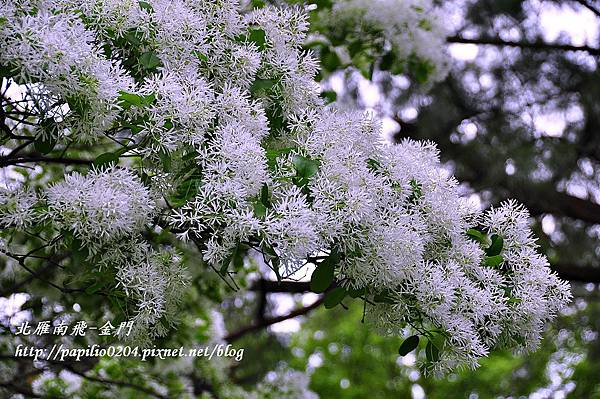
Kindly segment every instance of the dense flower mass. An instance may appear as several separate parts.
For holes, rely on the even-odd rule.
[[[50,187],[47,191],[48,215],[58,227],[63,227],[72,231],[77,238],[83,241],[91,248],[103,243],[118,240],[129,234],[140,231],[148,221],[154,205],[149,192],[132,172],[126,169],[111,168],[103,170],[92,170],[85,176],[76,173],[66,176],[64,181]]]
[[[22,82],[41,83],[39,87],[31,88],[29,94],[40,115],[55,118],[62,126],[75,129],[79,140],[94,140],[104,131],[109,129],[117,116],[117,109],[116,99],[120,90],[127,91],[132,87],[133,79],[127,75],[118,62],[105,58],[93,43],[95,39],[93,32],[86,28],[82,20],[74,13],[54,13],[53,9],[56,2],[36,2],[1,0],[0,5],[0,40],[3,44],[3,48],[0,52],[0,63],[11,68],[17,73],[16,77]],[[60,106],[61,100],[66,102],[71,111],[66,113],[64,107]]]
[[[30,189],[22,189],[18,187],[11,187],[9,188],[0,188],[0,227],[6,228],[15,226],[21,228],[28,227],[35,222],[36,218],[35,206],[38,200],[36,193]]]
[[[129,241],[112,246],[109,253],[103,254],[99,261],[101,266],[117,264],[118,268],[116,279],[127,295],[135,301],[136,307],[136,313],[132,318],[133,324],[132,331],[128,332],[127,339],[149,346],[153,343],[148,339],[166,335],[169,330],[176,323],[178,306],[182,299],[181,294],[187,285],[189,279],[181,264],[181,257],[174,251],[167,249],[159,251],[152,248],[146,243],[138,241]]]
[[[143,2],[122,0],[0,1],[3,18],[0,22],[1,63],[9,65],[16,80],[37,85],[28,93],[38,99],[39,118],[56,129],[43,129],[41,135],[52,133],[61,143],[94,141],[105,135],[120,143],[115,158],[126,153],[136,159],[140,177],[130,169],[115,166],[94,168],[85,175],[73,173],[46,191],[49,219],[57,229],[69,231],[95,255],[100,264],[115,265],[117,282],[138,305],[136,317],[142,326],[160,329],[149,335],[162,335],[158,321],[172,312],[186,281],[175,252],[154,250],[140,235],[151,221],[200,247],[204,260],[223,274],[240,264],[231,260],[253,247],[279,277],[292,275],[310,261],[317,265],[312,285],[333,288],[325,301],[333,306],[347,297],[364,299],[367,319],[385,334],[405,335],[409,331],[427,340],[427,366],[433,372],[464,366],[477,366],[477,360],[499,345],[528,351],[537,345],[543,325],[569,300],[569,288],[550,271],[531,237],[526,210],[511,201],[482,215],[459,196],[458,182],[441,166],[435,144],[407,140],[395,146],[382,142],[379,121],[365,114],[340,112],[323,106],[315,76],[319,68],[311,53],[302,51],[308,28],[307,16],[301,8],[246,8],[234,0],[148,0]],[[349,14],[377,27],[402,56],[418,55],[439,66],[441,21],[423,18],[430,2],[387,0],[350,0],[334,10],[335,19]],[[263,386],[296,377],[286,372]],[[168,217],[155,217],[159,198]],[[56,100],[67,107],[55,108]],[[15,209],[30,209],[27,203]],[[295,390],[285,394],[297,398]]]
[[[445,41],[450,32],[450,28],[441,10],[430,0],[343,0],[334,3],[332,9],[322,12],[322,20],[329,35],[359,39],[366,37],[373,37],[374,43],[383,40],[382,51],[391,51],[394,56],[405,63],[420,62],[422,73],[428,76],[423,80],[436,81],[442,80],[448,73],[448,56],[445,49]]]

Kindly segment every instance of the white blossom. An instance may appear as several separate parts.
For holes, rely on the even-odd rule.
[[[310,380],[308,375],[299,371],[294,370],[284,366],[279,366],[275,371],[268,372],[264,379],[257,385],[256,389],[246,396],[247,399],[265,399],[269,398],[292,399],[319,399],[318,395],[309,389],[309,384]]]
[[[140,231],[149,220],[155,205],[148,190],[144,187],[138,177],[129,170],[122,168],[112,167],[104,170],[93,169],[84,176],[76,172],[66,176],[64,181],[51,186],[47,191],[47,199],[49,207],[48,215],[53,221],[58,226],[72,231],[76,237],[92,247],[108,242],[120,239],[126,235]]]
[[[25,228],[30,226],[37,220],[38,216],[35,210],[35,206],[38,202],[38,198],[34,190],[30,188],[25,188],[16,186],[12,186],[7,188],[0,187],[0,226],[4,228],[9,227]]]
[[[132,332],[122,331],[121,338],[142,345],[150,345],[152,338],[163,336],[168,332],[168,327],[174,327],[177,321],[177,313],[178,305],[182,301],[185,289],[189,282],[189,278],[181,263],[181,257],[175,252],[167,248],[159,251],[153,249],[147,243],[137,240],[132,240],[113,245],[110,251],[101,255],[99,263],[102,267],[113,267],[117,269],[116,273],[117,287],[122,287],[127,297],[135,303],[135,313],[131,315]]]
[[[17,16],[7,12],[6,21],[0,24],[0,39],[3,43],[3,50],[0,54],[0,62],[13,68],[21,79],[28,82],[41,84],[41,88],[30,88],[30,93],[41,114],[46,114],[76,130],[78,139],[84,141],[96,140],[98,135],[109,128],[117,117],[118,109],[116,102],[119,91],[130,91],[133,81],[124,71],[118,62],[105,59],[94,43],[94,33],[85,27],[81,20],[73,13],[55,13],[52,8],[53,2],[41,2],[36,12]],[[58,99],[67,99],[71,112],[64,116],[62,108],[49,108],[51,103],[56,103]],[[33,3],[26,1],[17,1],[18,6],[25,8],[32,7]],[[1,9],[11,10],[4,0],[0,4]]]
[[[332,12],[322,17],[334,32],[339,27],[349,26],[356,27],[363,34],[371,34],[375,31],[383,37],[399,59],[407,59],[412,56],[427,63],[432,69],[428,81],[440,81],[448,74],[448,56],[445,49],[446,43],[446,38],[450,33],[445,17],[439,8],[430,0],[343,0],[334,3]]]
[[[381,141],[381,124],[370,115],[324,107],[315,78],[319,66],[313,55],[302,50],[308,29],[308,16],[300,7],[265,7],[248,11],[236,0],[150,0],[143,2],[124,0],[0,1],[4,18],[0,23],[0,63],[12,66],[19,79],[30,84],[29,93],[40,101],[39,118],[52,117],[66,137],[89,142],[116,131],[127,139],[145,182],[131,168],[92,169],[85,175],[73,172],[47,190],[46,220],[59,230],[68,230],[99,259],[99,268],[113,267],[119,286],[136,305],[137,338],[143,341],[166,333],[162,320],[170,324],[187,282],[176,251],[151,247],[140,234],[159,210],[149,187],[165,198],[165,207],[176,201],[168,220],[155,218],[200,247],[204,261],[222,271],[240,248],[256,248],[278,275],[290,276],[310,260],[328,255],[335,264],[335,277],[342,288],[362,291],[368,322],[383,333],[401,336],[414,332],[440,346],[440,358],[427,362],[428,371],[439,373],[460,367],[472,367],[492,349],[505,345],[518,350],[532,350],[538,344],[543,327],[570,298],[569,286],[551,273],[529,230],[527,211],[511,201],[482,215],[459,196],[458,183],[443,167],[435,144],[406,140],[394,146]],[[435,80],[445,73],[443,45],[446,28],[429,0],[347,0],[336,3],[330,21],[357,21],[357,26],[381,33],[401,58],[417,57],[435,66]],[[305,375],[281,369],[268,377],[250,397],[261,397],[277,388],[275,397],[314,398]],[[34,194],[3,194],[10,205],[1,207],[1,223],[25,225],[33,220]],[[69,105],[59,116],[51,105],[58,101]],[[488,253],[500,236],[504,241],[495,254]],[[481,224],[485,230],[473,232]]]

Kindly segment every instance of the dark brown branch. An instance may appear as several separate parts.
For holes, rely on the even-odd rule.
[[[1,250],[0,253],[15,260],[19,265],[29,273],[29,277],[13,285],[10,290],[4,290],[0,292],[0,296],[6,297],[15,292],[17,289],[33,280],[34,278],[39,280],[60,291],[65,294],[86,293],[86,288],[70,288],[63,286],[57,284],[48,279],[44,278],[45,273],[52,270],[57,267],[60,267],[59,262],[68,257],[70,254],[66,253],[47,258],[41,257],[48,263],[40,270],[34,270],[28,266],[25,262],[28,257],[35,257],[32,255],[17,255],[5,250]],[[99,291],[94,293],[94,295],[109,296],[105,293]]]
[[[595,15],[600,17],[600,10],[599,10],[591,5],[585,0],[575,0],[575,1],[583,6],[595,14]]]
[[[142,392],[157,398],[162,399],[168,399],[168,397],[160,394],[149,388],[144,387],[127,381],[107,379],[93,376],[89,376],[84,372],[79,371],[74,367],[66,363],[62,362],[56,362],[64,367],[69,371],[89,381],[104,384],[119,386],[133,389],[137,391]]]
[[[271,325],[306,314],[321,305],[323,298],[321,297],[312,304],[308,306],[297,309],[293,311],[288,314],[271,318],[267,318],[259,322],[257,322],[232,333],[225,337],[225,341],[229,342],[231,343],[249,333],[257,331],[265,328]]]
[[[578,219],[593,224],[600,224],[600,204],[557,191],[552,187],[548,187],[541,184],[521,184],[517,182],[513,182],[509,180],[505,186],[510,192],[511,196],[525,204],[533,215],[550,214]]]
[[[75,158],[59,157],[48,157],[43,155],[35,154],[23,154],[16,157],[0,157],[0,167],[25,163],[56,163],[68,165],[91,165],[93,162],[93,160]]]
[[[310,292],[309,282],[283,281],[259,280],[251,288],[251,290],[256,291],[260,291],[268,293],[303,293]]]
[[[550,267],[563,279],[575,282],[590,283],[600,283],[600,267],[595,267],[587,266],[587,267],[563,264],[554,264]]]
[[[447,38],[448,43],[474,44],[479,45],[488,45],[524,48],[538,50],[563,51],[585,51],[592,55],[596,56],[600,55],[600,49],[588,46],[577,46],[565,44],[550,43],[539,41],[538,42],[508,41],[497,38],[486,37],[474,38],[466,38],[458,36],[452,36]]]
[[[35,393],[30,389],[21,386],[13,383],[7,382],[0,382],[0,387],[4,388],[13,392],[16,393],[23,395],[24,397],[37,398],[45,398]]]

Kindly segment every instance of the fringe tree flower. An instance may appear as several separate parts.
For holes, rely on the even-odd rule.
[[[178,307],[189,281],[186,271],[182,266],[180,256],[172,250],[168,249],[157,251],[152,248],[146,243],[136,240],[124,242],[112,246],[110,252],[102,255],[99,262],[101,266],[112,266],[117,268],[116,278],[118,282],[117,286],[122,288],[129,299],[135,302],[136,308],[135,312],[130,319],[133,325],[131,332],[127,335],[123,334],[121,338],[141,345],[148,346],[152,343],[151,339],[165,335],[176,324]]]
[[[275,370],[267,373],[264,379],[258,385],[255,390],[249,393],[246,397],[248,399],[265,399],[270,398],[293,399],[318,399],[318,395],[309,389],[309,376],[304,373],[281,366]]]
[[[570,298],[569,287],[552,273],[529,232],[527,211],[512,201],[482,214],[459,195],[458,183],[441,164],[435,144],[406,140],[394,146],[381,141],[381,123],[367,115],[324,107],[315,78],[320,69],[312,53],[302,50],[308,31],[308,16],[301,8],[267,6],[251,10],[236,0],[125,0],[0,1],[1,64],[10,66],[15,79],[27,83],[30,97],[36,96],[38,121],[53,120],[55,135],[86,143],[104,136],[126,143],[142,176],[124,168],[93,169],[85,175],[73,173],[47,189],[47,219],[55,229],[71,231],[102,267],[114,267],[117,282],[137,308],[134,318],[140,327],[134,335],[141,340],[163,335],[187,282],[175,251],[154,249],[140,237],[158,233],[145,227],[158,210],[148,186],[164,198],[166,217],[155,217],[165,235],[172,229],[198,246],[204,261],[225,276],[244,267],[243,259],[252,247],[280,278],[296,272],[310,261],[317,266],[310,284],[317,293],[332,288],[324,297],[327,308],[355,298],[364,301],[365,319],[383,334],[401,336],[414,335],[401,350],[414,349],[422,339],[426,346],[421,358],[428,371],[439,374],[460,367],[476,367],[480,358],[496,347],[506,346],[518,351],[532,350],[538,344],[543,327]],[[382,35],[397,56],[409,64],[416,56],[440,80],[445,72],[443,47],[445,28],[429,0],[343,0],[335,4],[330,22],[350,24],[366,34]],[[259,386],[256,396],[280,386],[275,397],[314,397],[307,387],[307,380],[284,370]],[[24,194],[15,210],[5,211],[4,224],[20,213],[28,221],[31,198]]]
[[[332,9],[321,12],[324,24],[330,35],[336,37],[344,34],[347,30],[363,41],[365,36],[373,37],[372,42],[378,43],[382,38],[386,41],[380,45],[383,51],[392,51],[396,59],[401,60],[411,68],[411,63],[419,64],[415,72],[420,83],[442,81],[448,73],[448,56],[446,50],[446,38],[450,33],[446,18],[438,7],[430,0],[343,0],[334,3]]]
[[[58,227],[72,231],[76,237],[91,247],[118,240],[127,235],[140,231],[148,221],[155,207],[149,191],[142,184],[138,177],[129,170],[123,168],[111,167],[104,170],[93,169],[85,176],[75,173],[66,176],[64,181],[51,186],[47,191],[47,199],[49,207],[48,215]]]
[[[38,201],[36,193],[31,188],[13,187],[7,188],[0,188],[0,226],[4,228],[10,227],[25,228],[31,226],[37,219],[37,215],[34,208]]]

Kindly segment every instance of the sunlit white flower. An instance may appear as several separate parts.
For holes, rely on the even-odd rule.
[[[125,235],[140,231],[148,221],[155,206],[149,192],[143,185],[137,176],[127,169],[113,167],[104,170],[93,169],[85,176],[75,173],[66,176],[64,181],[51,186],[47,191],[47,197],[49,208],[49,215],[55,223],[63,228],[70,230],[80,239],[91,245],[117,240]]]

